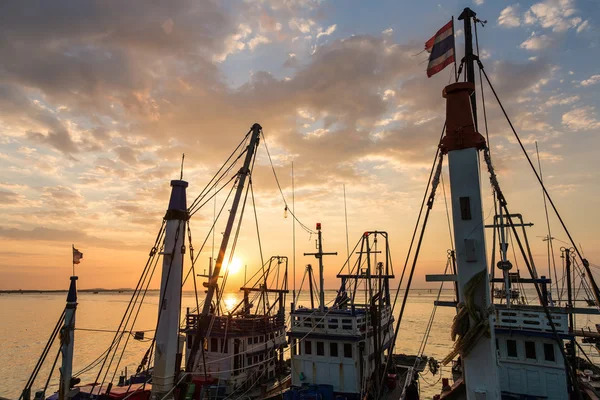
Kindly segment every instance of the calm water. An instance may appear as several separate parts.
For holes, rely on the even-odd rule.
[[[65,304],[66,294],[2,294],[0,298],[0,335],[3,339],[0,348],[0,397],[18,398]],[[106,330],[115,330],[119,323],[130,299],[132,293],[80,293],[76,325],[75,346],[74,371],[78,371],[96,359],[109,345],[115,333],[88,331],[83,329]],[[407,304],[395,352],[413,354],[417,352],[433,308],[433,302],[437,296],[437,290],[413,290]],[[431,334],[428,340],[425,354],[440,360],[447,354],[452,344],[449,332],[454,312],[452,308],[438,307]],[[158,292],[148,294],[141,310],[134,330],[154,330],[157,314]],[[150,343],[137,341],[131,338],[120,365],[119,372],[127,367],[130,374],[136,369]],[[421,378],[421,389],[425,399],[440,391],[440,374],[433,376],[426,371]],[[45,367],[38,376],[34,391],[43,386],[56,350],[52,350],[48,356]],[[589,326],[594,329],[593,323],[600,323],[600,318],[583,316],[578,318],[578,327]],[[224,296],[225,307],[231,307],[238,303],[238,293],[229,293]],[[81,383],[94,382],[97,373],[97,368],[82,375]],[[184,294],[183,307],[195,307],[195,297],[191,294]],[[452,291],[443,291],[440,300],[453,300]],[[335,292],[329,290],[326,294],[326,303],[335,297]],[[301,296],[299,304],[307,304],[309,298]],[[442,376],[449,376],[449,368],[442,368]],[[51,382],[57,383],[58,372]],[[57,384],[51,385],[51,389],[57,389]],[[394,315],[399,313],[399,305]]]

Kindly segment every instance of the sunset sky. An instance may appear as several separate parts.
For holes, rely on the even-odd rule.
[[[190,203],[255,122],[261,123],[284,194],[291,206],[291,166],[294,162],[296,215],[305,225],[323,224],[325,251],[338,251],[341,256],[325,258],[327,288],[337,288],[335,277],[346,255],[343,184],[346,188],[350,246],[367,230],[389,231],[395,271],[401,270],[444,120],[445,104],[440,93],[453,74],[451,66],[428,80],[423,43],[462,9],[471,6],[487,24],[479,27],[480,57],[531,156],[538,141],[546,184],[574,237],[592,263],[600,264],[599,212],[600,106],[600,9],[596,0],[472,1],[247,0],[243,1],[19,1],[0,5],[0,203],[0,289],[66,289],[71,268],[71,244],[85,254],[77,270],[80,288],[134,288],[164,215],[170,191],[169,180],[179,178],[181,154],[185,153],[184,179],[189,181],[188,198]],[[492,157],[510,208],[535,224],[529,233],[539,270],[546,274],[546,228],[541,191],[487,87],[486,96]],[[284,218],[284,205],[261,142],[253,179],[264,255],[292,255],[292,217]],[[443,192],[440,186],[415,277],[415,287],[425,287],[425,273],[442,273],[450,243]],[[236,255],[252,271],[257,270],[259,257],[253,211],[247,210]],[[296,277],[298,286],[306,263],[317,263],[301,253],[314,251],[314,238],[296,226]],[[194,247],[198,249],[214,216],[211,203],[191,219]],[[486,222],[492,222],[488,174],[482,176]],[[462,58],[464,42],[462,22],[456,21],[458,55]],[[553,236],[563,241],[568,239],[551,214]],[[199,259],[204,270],[212,250],[208,246]],[[231,278],[233,291],[241,282],[241,273]],[[217,247],[223,228],[218,226]]]

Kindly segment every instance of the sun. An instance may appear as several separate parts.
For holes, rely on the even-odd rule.
[[[234,257],[231,262],[228,266],[229,274],[236,274],[240,271],[242,266],[242,262],[239,258],[235,257]]]

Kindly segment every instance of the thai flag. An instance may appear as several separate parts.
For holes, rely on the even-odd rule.
[[[425,50],[430,53],[429,62],[427,69],[427,76],[430,77],[444,69],[448,65],[455,61],[454,29],[452,20],[443,27],[430,39],[425,44]]]
[[[81,252],[73,246],[73,264],[79,264],[81,259],[83,258],[83,253]]]

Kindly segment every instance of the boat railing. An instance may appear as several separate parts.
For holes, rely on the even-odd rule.
[[[220,335],[224,334],[226,331],[228,335],[246,336],[277,331],[283,329],[285,325],[285,320],[283,315],[266,316],[235,317],[189,314],[186,317],[186,331],[198,331],[199,327],[203,329],[210,329],[211,334]]]
[[[505,328],[546,332],[552,332],[552,328],[544,311],[526,310],[521,310],[517,308],[507,308],[505,309],[496,309],[496,328]],[[568,318],[567,313],[561,313],[551,312],[552,321],[558,333],[568,334]]]

